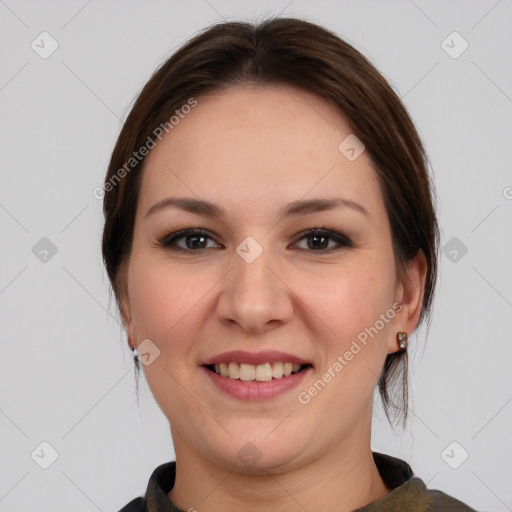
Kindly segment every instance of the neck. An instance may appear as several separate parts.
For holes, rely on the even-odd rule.
[[[390,492],[382,480],[373,460],[370,444],[370,428],[356,439],[345,440],[340,446],[333,447],[324,456],[290,471],[274,474],[262,474],[258,475],[241,473],[220,468],[208,460],[201,457],[191,449],[177,433],[173,431],[173,438],[176,451],[176,478],[174,487],[168,494],[170,500],[179,508],[185,511],[191,510],[215,512],[226,512],[244,510],[262,512],[271,509],[276,512],[288,512],[300,510],[331,512],[348,512],[381,498]]]

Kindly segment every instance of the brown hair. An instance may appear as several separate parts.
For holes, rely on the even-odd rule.
[[[121,299],[126,295],[126,268],[131,249],[143,160],[133,161],[133,155],[155,135],[159,126],[169,126],[169,120],[181,107],[202,94],[243,84],[267,85],[281,84],[302,89],[320,96],[340,111],[351,126],[353,132],[364,144],[380,182],[391,227],[393,247],[399,275],[403,275],[407,262],[421,249],[426,257],[427,269],[425,289],[419,323],[430,316],[437,273],[437,257],[439,236],[434,204],[434,191],[428,169],[428,161],[419,136],[403,104],[387,82],[376,69],[360,52],[331,32],[313,23],[293,18],[270,18],[260,23],[224,22],[209,27],[194,37],[162,64],[143,88],[125,122],[112,154],[105,182],[104,209],[105,221],[102,244],[103,258],[119,309],[123,315]],[[385,411],[389,421],[391,407],[395,416],[401,412],[404,426],[407,418],[407,364],[406,353],[399,351],[387,356],[378,384]],[[390,393],[401,373],[403,383],[398,382],[398,392]],[[400,362],[405,366],[400,373]]]

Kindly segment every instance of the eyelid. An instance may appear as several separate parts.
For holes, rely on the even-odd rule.
[[[340,245],[338,247],[329,249],[325,249],[316,251],[303,249],[302,251],[313,253],[323,254],[327,254],[341,249],[345,247],[353,247],[353,244],[349,237],[335,230],[330,229],[323,227],[315,227],[306,230],[300,233],[296,238],[294,244],[307,237],[316,235],[321,236],[325,236],[329,238],[333,241]]]
[[[180,248],[175,245],[176,241],[186,238],[188,236],[203,236],[218,243],[212,235],[206,230],[199,228],[186,228],[184,229],[165,234],[158,238],[158,245],[166,249],[173,249],[177,251],[190,253],[195,252],[199,252],[205,250],[204,248],[196,250]]]
[[[353,244],[349,237],[337,231],[323,227],[313,227],[300,232],[295,238],[291,245],[295,245],[301,240],[314,235],[325,236],[339,245],[336,248],[313,250],[307,249],[298,249],[302,252],[307,252],[320,255],[325,254],[329,254],[347,247],[353,247]],[[165,234],[158,238],[158,246],[162,247],[165,249],[188,253],[199,253],[211,248],[190,249],[186,249],[176,246],[176,242],[189,236],[202,236],[211,240],[218,244],[215,237],[206,230],[201,228],[184,228],[184,229]]]

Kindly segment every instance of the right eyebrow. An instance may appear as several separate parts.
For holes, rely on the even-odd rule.
[[[330,210],[340,207],[347,207],[369,216],[368,211],[360,204],[348,199],[342,198],[334,198],[332,199],[320,198],[318,199],[300,200],[287,204],[281,211],[283,217],[297,216],[322,211]],[[225,211],[218,205],[209,201],[205,200],[188,197],[168,197],[156,203],[147,211],[146,216],[147,217],[162,209],[170,207],[175,207],[200,215],[211,217],[225,218]]]
[[[223,218],[225,215],[223,210],[217,205],[208,201],[194,198],[184,197],[168,197],[154,204],[146,213],[146,217],[158,211],[168,207],[174,207],[182,209],[189,212],[210,217],[216,217]]]

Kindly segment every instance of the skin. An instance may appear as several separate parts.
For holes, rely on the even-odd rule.
[[[351,163],[337,148],[352,131],[339,111],[314,95],[283,86],[242,86],[197,98],[199,104],[152,150],[145,161],[131,253],[127,267],[127,294],[123,299],[123,316],[129,339],[134,346],[149,338],[161,352],[143,371],[156,401],[169,421],[177,460],[176,483],[168,496],[178,508],[202,511],[268,510],[349,511],[385,496],[390,490],[384,484],[372,459],[370,440],[373,393],[387,354],[398,350],[396,332],[412,332],[417,325],[423,296],[426,267],[422,252],[410,262],[404,278],[398,278],[388,218],[376,175],[366,152]],[[248,403],[218,391],[200,366],[206,359],[226,351],[242,349],[251,352],[276,349],[312,361],[313,369],[299,386],[272,400]],[[316,382],[361,333],[397,302],[403,305],[399,313],[305,406],[296,397]],[[367,215],[347,206],[284,219],[280,210],[290,202],[303,199],[344,197],[366,208]],[[223,220],[168,207],[145,216],[153,205],[172,195],[210,200],[226,210]],[[160,238],[187,227],[207,231],[206,247],[187,254],[158,245]],[[310,238],[299,237],[306,229],[323,226],[349,237],[354,246],[341,246],[329,238],[327,250],[318,251]],[[250,265],[236,253],[237,246],[250,235],[264,250]],[[262,456],[253,466],[246,466],[236,453],[250,441]],[[181,239],[178,246],[187,247],[185,239]]]

